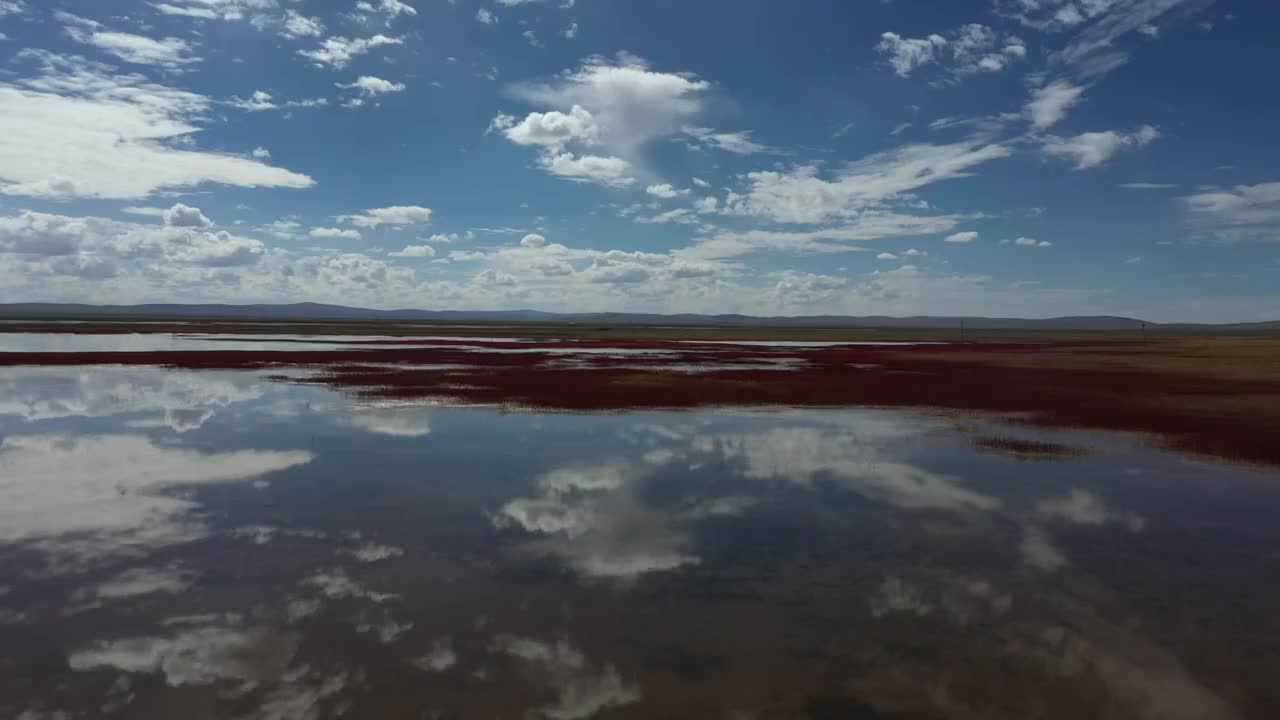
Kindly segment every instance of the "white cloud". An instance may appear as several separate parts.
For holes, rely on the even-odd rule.
[[[933,62],[947,43],[946,39],[934,33],[925,38],[904,38],[893,32],[884,32],[876,48],[878,52],[885,55],[899,77],[908,77],[915,69]]]
[[[977,239],[979,234],[974,231],[965,231],[952,234],[947,236],[943,241],[950,243],[970,243]]]
[[[375,228],[381,225],[399,225],[422,224],[430,222],[432,210],[428,208],[416,206],[392,206],[390,207],[368,209],[363,214],[340,215],[336,219],[341,222],[346,222],[362,227],[371,227]]]
[[[204,228],[214,225],[212,221],[203,214],[199,208],[190,207],[180,203],[176,203],[162,214],[163,220],[166,225],[177,227],[191,227]]]
[[[317,48],[310,50],[299,50],[298,54],[308,58],[322,65],[328,65],[336,69],[343,69],[354,57],[364,54],[377,47],[388,45],[398,45],[403,43],[402,38],[377,34],[371,37],[350,39],[339,36],[332,36],[324,39]]]
[[[669,199],[690,193],[687,189],[677,189],[667,183],[661,184],[655,184],[651,185],[646,188],[646,193],[652,196],[663,199]]]
[[[473,284],[484,286],[510,287],[516,285],[516,278],[512,275],[489,268],[477,274],[472,280]]]
[[[1251,242],[1280,242],[1280,181],[1250,185],[1240,185],[1230,188],[1208,189],[1184,198],[1196,228],[1212,241],[1224,243]]]
[[[416,9],[412,6],[398,0],[377,0],[378,3],[376,7],[370,2],[364,2],[358,3],[358,8],[367,12],[379,11],[387,14],[386,24],[389,26],[395,18],[402,14],[414,16],[418,14]]]
[[[1022,40],[1014,36],[1001,37],[985,25],[970,23],[948,33],[946,37],[935,33],[923,38],[905,38],[893,32],[884,32],[875,50],[884,55],[898,76],[905,78],[921,67],[935,63],[943,64],[953,79],[979,73],[996,72],[1025,57],[1026,49]]]
[[[967,176],[971,168],[991,160],[1008,156],[1013,151],[1004,145],[963,142],[947,145],[913,144],[876,154],[846,166],[830,181],[819,178],[816,165],[800,166],[787,172],[767,171],[752,172],[747,175],[749,186],[744,194],[730,193],[725,204],[727,212],[764,218],[781,223],[818,223],[833,219],[853,217],[865,209],[938,181]]]
[[[520,245],[527,248],[540,248],[546,246],[546,239],[542,235],[534,234],[526,234],[520,241]]]
[[[781,151],[774,148],[752,141],[750,131],[740,131],[731,133],[717,132],[709,128],[693,127],[685,127],[681,130],[696,141],[704,145],[737,154],[746,155],[765,153],[776,153]]]
[[[709,83],[687,74],[668,73],[651,70],[643,60],[623,53],[615,64],[600,58],[590,58],[577,69],[567,71],[551,83],[523,83],[511,88],[515,97],[530,103],[564,111],[578,105],[590,113],[600,128],[600,141],[622,158],[634,158],[641,147],[652,139],[677,132],[686,120],[698,114],[703,107],[700,95],[710,87]]]
[[[630,164],[621,158],[590,155],[575,156],[571,153],[566,152],[558,154],[545,156],[539,160],[542,168],[555,175],[582,182],[594,182],[605,185],[619,187],[629,185],[634,181],[626,175]]]
[[[237,96],[233,96],[231,100],[227,101],[232,106],[251,112],[265,111],[275,109],[279,107],[274,101],[271,94],[261,90],[255,90],[249,98],[241,98]]]
[[[436,251],[430,245],[409,245],[400,250],[388,254],[394,257],[419,258],[435,257]]]
[[[691,180],[693,184],[697,187],[702,188],[706,188],[710,187],[710,183],[702,179],[695,177],[694,176]]]
[[[573,39],[577,37],[580,28],[576,22],[572,22],[565,30],[560,33],[562,37],[569,39]]]
[[[163,226],[124,223],[98,218],[78,218],[27,211],[15,216],[0,216],[0,250],[42,257],[62,257],[66,262],[78,258],[93,262],[86,270],[115,273],[117,263],[128,263],[141,269],[186,265],[201,267],[238,267],[257,263],[266,251],[258,240],[236,236],[224,231],[212,232],[203,229],[202,222],[211,224],[199,211],[180,204],[161,213],[167,224]]]
[[[354,229],[329,228],[321,227],[314,227],[309,231],[308,235],[313,238],[338,239],[345,239],[358,240],[362,239],[360,232]]]
[[[544,45],[541,40],[537,37],[536,32],[532,30],[526,30],[521,33],[531,47],[542,48]]]
[[[941,233],[952,230],[959,219],[952,216],[916,216],[878,211],[868,211],[850,219],[845,225],[811,231],[787,232],[756,230],[737,232],[723,232],[696,239],[692,246],[675,251],[675,256],[682,259],[703,260],[732,258],[763,251],[778,250],[800,253],[836,253],[862,250],[852,243],[895,237]]]
[[[1159,137],[1159,132],[1154,126],[1144,125],[1131,133],[1111,131],[1085,133],[1071,137],[1048,136],[1043,140],[1042,150],[1049,155],[1074,161],[1078,170],[1088,169],[1102,165],[1122,150],[1143,147]]]
[[[1031,119],[1033,126],[1038,129],[1046,129],[1060,121],[1071,107],[1078,103],[1085,89],[1064,80],[1057,80],[1043,87],[1032,90],[1031,97],[1025,108],[1026,115]]]
[[[1036,240],[1038,239],[1027,237],[1018,237],[1013,241],[1016,246],[1029,247],[1049,247],[1053,244],[1048,241]]]
[[[600,129],[590,112],[575,103],[567,114],[556,111],[530,113],[518,123],[510,116],[498,115],[490,125],[491,129],[500,130],[507,139],[517,144],[542,146],[551,150],[559,150],[572,141],[592,145],[599,142]]]
[[[1055,58],[1070,63],[1081,62],[1097,51],[1111,47],[1114,41],[1124,35],[1149,25],[1175,10],[1185,9],[1189,13],[1206,7],[1210,4],[1193,0],[1149,0],[1142,2],[1115,0],[1082,0],[1070,6],[1077,14],[1094,20],[1062,50],[1055,54]]]
[[[143,198],[161,189],[188,187],[208,182],[249,187],[309,187],[314,183],[309,177],[240,156],[174,148],[171,144],[192,137],[210,104],[205,96],[150,83],[138,75],[112,75],[104,66],[33,50],[24,54],[42,61],[43,73],[11,83],[0,83],[0,156],[0,191],[6,194],[51,197]]]
[[[372,76],[361,76],[350,84],[335,83],[336,87],[356,90],[362,95],[369,97],[384,94],[402,92],[406,86],[402,83],[398,83]]]
[[[672,222],[687,223],[691,224],[695,222],[694,212],[687,208],[677,208],[652,216],[636,216],[635,222],[643,224],[663,224]]]
[[[94,46],[128,63],[160,66],[165,68],[176,69],[188,64],[198,62],[199,58],[190,56],[191,46],[186,42],[177,38],[170,38],[155,39],[130,33],[99,30],[88,30],[78,27],[69,27],[66,30],[67,35],[78,42]]]
[[[476,11],[476,18],[480,23],[488,25],[498,24],[499,20],[498,16],[485,8],[481,8]]]
[[[297,239],[301,228],[301,224],[293,220],[277,220],[266,224],[260,228],[260,230],[280,239],[288,240]]]
[[[1135,182],[1130,183],[1123,183],[1118,186],[1122,188],[1134,190],[1150,190],[1169,189],[1176,188],[1177,184],[1163,183]]]
[[[897,260],[899,257],[891,253],[886,252],[882,252],[875,257],[879,260]]]
[[[304,37],[318,37],[324,34],[325,27],[319,18],[304,16],[292,9],[287,9],[282,22],[281,34],[286,38],[293,39]]]
[[[270,151],[263,147],[257,147],[249,154],[256,159],[269,159],[271,155]]]

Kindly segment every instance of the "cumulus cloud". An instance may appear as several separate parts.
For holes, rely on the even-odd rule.
[[[545,246],[547,241],[542,235],[530,233],[524,236],[520,241],[520,245],[527,248],[541,248]]]
[[[1038,247],[1042,248],[1049,247],[1053,244],[1048,241],[1039,240],[1029,237],[1018,237],[1013,241],[1014,245],[1022,247]]]
[[[270,151],[263,147],[257,147],[249,154],[256,159],[269,159],[271,155]]]
[[[504,136],[513,143],[524,145],[535,145],[557,150],[561,149],[570,142],[578,142],[588,145],[598,144],[600,129],[591,113],[575,103],[567,113],[551,111],[545,113],[533,112],[517,123],[513,117],[501,115],[491,124],[491,128],[499,128]],[[500,125],[512,123],[503,129]]]
[[[357,10],[367,13],[379,12],[387,14],[386,23],[389,27],[395,18],[403,14],[413,16],[418,14],[414,7],[398,0],[376,0],[376,5],[374,0],[363,0],[357,3]]]
[[[397,83],[373,76],[361,76],[350,84],[334,83],[338,88],[353,89],[367,97],[385,94],[402,92],[406,86],[402,83]]]
[[[678,189],[667,183],[661,184],[655,184],[651,185],[646,188],[646,193],[652,196],[663,199],[669,199],[690,193],[687,189]]]
[[[952,234],[944,238],[944,241],[950,243],[970,243],[976,240],[979,234],[975,231],[965,231]]]
[[[1025,57],[1026,47],[1022,40],[1014,36],[1001,36],[985,25],[970,23],[950,32],[945,36],[935,33],[923,38],[905,38],[893,32],[884,32],[875,49],[884,56],[899,77],[907,78],[917,69],[934,63],[943,64],[953,79],[984,72],[996,72]]]
[[[271,94],[261,90],[256,90],[247,98],[241,98],[237,96],[233,96],[227,103],[237,108],[251,112],[257,112],[275,109],[279,107],[273,100],[273,96]]]
[[[403,249],[388,254],[394,257],[406,257],[421,258],[434,257],[436,252],[430,245],[407,245]]]
[[[177,227],[194,227],[203,228],[211,226],[213,222],[203,214],[199,208],[190,207],[181,203],[177,203],[163,213],[162,218],[166,225]]]
[[[545,147],[539,166],[556,175],[617,185],[631,182],[622,176],[629,166],[640,161],[642,148],[655,138],[673,135],[703,110],[702,96],[711,85],[689,74],[654,71],[641,59],[622,52],[614,62],[600,57],[587,58],[579,67],[564,72],[550,82],[517,84],[509,90],[513,98],[552,110],[548,113],[533,113],[518,123],[512,116],[500,115],[490,127],[504,132],[508,139]],[[582,154],[582,147],[604,145],[610,155]],[[513,135],[509,131],[521,128]]]
[[[337,239],[345,239],[358,240],[362,239],[360,232],[354,229],[331,228],[321,227],[312,227],[307,235],[314,238]]]
[[[634,180],[626,175],[630,164],[621,158],[592,155],[576,155],[566,152],[553,155],[547,155],[540,159],[539,165],[552,174],[579,182],[593,182],[609,186],[620,187],[631,184]]]
[[[41,51],[24,51],[21,55],[42,63],[42,73],[0,85],[0,103],[5,109],[0,140],[0,193],[44,197],[142,198],[159,190],[215,183],[251,187],[310,187],[312,178],[238,155],[174,148],[175,141],[192,139],[211,104],[205,96],[152,83],[137,75],[113,75],[109,68],[74,57],[64,57]]]
[[[423,224],[430,222],[432,210],[428,208],[417,206],[392,206],[388,207],[368,209],[362,213],[336,216],[338,221],[352,224],[362,227],[370,227],[375,228],[381,225],[400,225]]]
[[[499,22],[498,16],[486,8],[479,8],[476,12],[476,18],[478,22],[487,25],[493,25]]]
[[[317,48],[306,50],[299,50],[298,54],[312,60],[320,65],[327,65],[337,69],[343,69],[355,57],[364,54],[377,47],[403,44],[403,39],[399,37],[391,37],[381,34],[377,34],[371,37],[351,39],[339,36],[333,36],[323,39]]]
[[[1070,137],[1049,136],[1044,139],[1042,149],[1048,155],[1074,161],[1077,171],[1092,168],[1102,165],[1123,150],[1141,148],[1159,137],[1159,131],[1151,125],[1144,125],[1129,134],[1115,131],[1090,132]]]
[[[100,264],[91,267],[101,270],[103,264],[111,268],[118,262],[128,262],[136,266],[161,268],[168,266],[237,267],[257,263],[266,249],[258,240],[236,236],[224,231],[210,232],[199,222],[209,222],[197,209],[179,205],[160,213],[166,222],[166,226],[140,225],[97,218],[79,218],[26,211],[16,216],[0,217],[0,250],[41,256],[74,256],[92,259]],[[168,224],[175,219],[179,224]]]

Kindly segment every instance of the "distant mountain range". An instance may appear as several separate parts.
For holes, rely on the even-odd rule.
[[[1139,329],[1145,322],[1139,319],[1111,316],[1075,316],[1040,319],[930,316],[893,317],[885,316],[783,316],[761,317],[733,314],[710,315],[694,314],[598,313],[555,313],[530,310],[493,311],[421,310],[413,309],[381,310],[312,303],[236,305],[224,304],[173,304],[105,305],[42,303],[0,304],[0,318],[37,318],[118,319],[171,318],[255,320],[354,320],[462,323],[571,323],[609,326],[628,325],[661,326],[761,326],[829,328],[958,328],[961,323],[969,330],[1106,330]],[[1234,330],[1280,330],[1280,321],[1229,324],[1145,323],[1148,327],[1169,329],[1186,328]]]

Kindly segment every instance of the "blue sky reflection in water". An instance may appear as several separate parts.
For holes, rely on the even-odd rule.
[[[1275,551],[1280,493],[1273,475],[1166,454],[1125,436],[1028,430],[989,418],[874,410],[657,412],[583,415],[503,412],[498,409],[360,405],[330,390],[271,381],[257,374],[84,367],[6,369],[0,384],[0,716],[25,718],[190,716],[267,719],[349,717],[1072,717],[1195,718],[1259,717],[1277,704]],[[1037,459],[981,450],[974,442],[991,437],[1039,439],[1082,450],[1077,456]]]

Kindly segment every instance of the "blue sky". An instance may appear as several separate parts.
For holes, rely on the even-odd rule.
[[[381,307],[839,314],[1136,315],[1155,320],[1244,321],[1280,318],[1280,99],[1272,88],[1280,5],[1195,0],[767,1],[485,0],[183,0],[127,2],[0,0],[0,297],[3,301],[152,302],[326,302]]]

